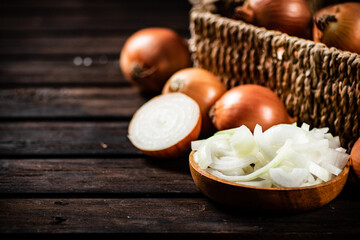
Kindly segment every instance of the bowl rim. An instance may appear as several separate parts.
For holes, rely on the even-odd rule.
[[[301,187],[264,187],[252,186],[233,182],[223,179],[217,177],[200,168],[198,164],[194,161],[193,154],[197,151],[193,150],[192,150],[189,155],[189,162],[190,168],[192,168],[197,172],[206,178],[220,183],[222,184],[229,185],[242,188],[257,190],[270,191],[288,191],[311,190],[324,187],[325,187],[339,181],[345,177],[347,178],[349,174],[351,161],[349,160],[348,160],[344,168],[339,175],[334,177],[334,178],[329,181],[322,183],[314,185]]]

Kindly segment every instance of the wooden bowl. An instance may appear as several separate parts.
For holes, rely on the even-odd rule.
[[[289,212],[297,212],[306,211],[322,207],[337,197],[342,190],[345,184],[349,174],[350,164],[349,160],[343,171],[336,177],[330,181],[312,186],[304,187],[282,188],[277,188],[255,187],[232,182],[218,178],[201,169],[195,161],[193,157],[194,151],[191,151],[189,158],[189,162],[191,174],[194,181],[198,188],[209,198],[218,203],[233,207],[256,210],[266,211]]]

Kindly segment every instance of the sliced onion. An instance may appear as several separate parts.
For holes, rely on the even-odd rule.
[[[260,125],[256,125],[254,131],[254,137],[258,145],[260,153],[262,154],[262,156],[268,160],[274,158],[276,154],[276,153],[272,147],[270,145],[267,140],[264,136],[264,134]]]
[[[269,170],[269,172],[270,176],[275,185],[277,185],[281,187],[297,187],[303,184],[308,178],[309,174],[310,174],[308,170],[304,168],[293,168],[291,171],[287,172],[282,168],[273,168]]]
[[[291,144],[291,140],[285,143],[283,147],[279,149],[278,153],[268,164],[261,168],[247,175],[241,176],[227,176],[218,171],[210,169],[208,171],[215,176],[230,181],[250,181],[257,178],[268,171],[269,169],[278,165],[284,158],[287,154],[287,152],[290,148]]]
[[[272,186],[272,182],[271,179],[263,179],[261,180],[254,181],[250,181],[244,182],[245,181],[239,182],[237,182],[237,183],[245,185],[253,186],[258,187],[270,187]]]
[[[194,140],[196,141],[192,141],[191,144],[191,149],[194,150],[199,150],[200,146],[207,140]]]
[[[221,159],[218,160],[213,162],[214,163],[210,164],[210,167],[216,170],[223,171],[232,170],[230,169],[239,168],[244,168],[257,161],[256,157],[252,156],[253,155],[248,155],[247,157],[241,158],[233,157],[232,159],[234,160],[230,161],[229,160],[225,161]]]
[[[256,143],[254,137],[249,129],[244,125],[240,127],[235,132],[229,139],[231,144],[231,145],[238,157],[243,157],[249,154],[254,151],[255,151],[256,147]]]
[[[229,181],[256,186],[266,186],[270,184],[273,187],[294,187],[309,186],[331,180],[334,176],[339,175],[344,168],[349,159],[349,154],[346,153],[346,149],[340,147],[338,137],[328,133],[329,128],[311,129],[308,124],[303,124],[300,128],[295,124],[280,124],[274,126],[263,132],[261,125],[256,125],[253,135],[245,125],[240,127],[218,132],[213,136],[205,140],[201,140],[202,142],[195,154],[197,161],[200,167],[215,176]]]
[[[166,158],[179,157],[189,150],[191,145],[191,141],[196,140],[200,134],[201,124],[201,116],[199,106],[194,100],[182,93],[171,93],[173,94],[160,95],[151,99],[137,110],[132,119],[129,125],[128,132],[128,137],[134,146],[150,156],[161,158]]]

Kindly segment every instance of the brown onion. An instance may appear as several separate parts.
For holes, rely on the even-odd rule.
[[[201,114],[200,109],[195,100],[184,94],[180,93],[168,93],[170,94],[159,95],[151,99],[139,108],[134,115],[130,122],[128,130],[128,137],[133,145],[147,155],[158,158],[176,158],[186,153],[190,150],[191,142],[198,138],[201,130]]]
[[[217,76],[206,70],[201,68],[186,68],[179,71],[172,75],[165,85],[162,92],[164,94],[174,92],[180,92],[185,94],[192,98],[199,104],[202,117],[202,125],[201,136],[203,137],[207,136],[215,131],[215,129],[208,114],[211,107],[221,96],[225,93],[226,89],[224,85]]]
[[[311,38],[311,14],[310,7],[307,0],[246,0],[242,6],[235,7],[234,18],[242,20],[260,27],[264,27],[270,30],[277,30],[289,35],[307,38]]]
[[[142,92],[151,94],[160,93],[165,83],[171,75],[180,69],[190,66],[190,56],[186,42],[175,31],[165,28],[146,28],[134,33],[126,42],[121,52],[120,59],[120,67],[126,79],[131,82],[136,84]]]
[[[356,178],[360,181],[360,137],[355,143],[353,147],[352,148],[350,155],[352,169],[354,173]]]
[[[274,125],[284,123],[292,123],[296,121],[296,118],[291,118],[288,113],[284,105],[276,94],[267,88],[259,85],[249,84],[235,87],[227,91],[215,104],[212,108],[210,113],[215,127],[219,130],[223,130],[238,127],[245,124],[252,132],[257,124],[260,125],[264,131]]]
[[[333,5],[325,8],[317,12],[314,19],[313,36],[314,41],[321,42],[325,44],[329,47],[335,47],[340,49],[349,51],[360,54],[360,3],[351,2],[345,3]]]

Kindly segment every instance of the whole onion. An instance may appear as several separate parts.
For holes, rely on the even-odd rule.
[[[251,84],[244,85],[238,86],[227,91],[215,104],[210,111],[210,115],[215,126],[219,130],[223,130],[238,127],[245,124],[252,132],[257,124],[260,125],[264,131],[274,125],[282,123],[292,123],[296,121],[296,118],[291,118],[288,113],[284,105],[275,93],[268,88],[259,85]]]
[[[264,27],[270,30],[277,30],[289,35],[307,38],[311,38],[311,14],[310,7],[307,0],[246,0],[243,5],[235,8],[234,18],[242,20],[260,27]]]
[[[145,28],[131,35],[122,49],[120,57],[120,67],[126,79],[131,82],[136,84],[142,92],[152,94],[160,93],[165,83],[171,75],[180,69],[190,66],[190,56],[187,44],[177,33],[170,29],[164,28]]]
[[[360,54],[360,3],[350,2],[346,3],[343,3],[330,6],[318,11],[315,15],[313,31],[313,40],[317,42],[321,42],[325,44],[329,47],[335,47],[340,49],[358,53]]]

